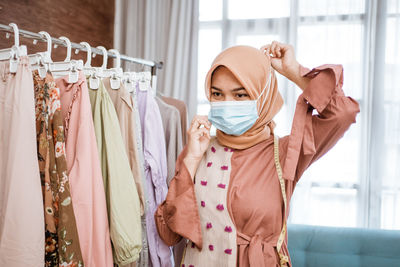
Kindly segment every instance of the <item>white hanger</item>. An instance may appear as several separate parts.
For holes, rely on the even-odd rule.
[[[108,55],[106,48],[102,46],[97,46],[97,49],[100,49],[102,52],[103,58],[103,62],[101,68],[102,70],[106,70],[107,67]]]
[[[87,51],[87,56],[86,61],[84,65],[84,68],[92,68],[91,65],[91,54],[92,56],[91,48],[90,44],[86,42],[80,42],[81,45],[85,46],[85,47]]]
[[[28,55],[27,54],[27,49],[25,45],[19,45],[19,31],[18,26],[14,23],[10,23],[9,26],[13,27],[14,35],[14,44],[11,48],[3,49],[0,50],[0,60],[10,60],[10,72],[12,73],[16,73],[18,65],[19,59],[19,57]]]
[[[88,81],[89,79],[89,88],[92,89],[99,89],[100,79],[98,74],[101,74],[102,71],[101,68],[93,67],[91,66],[92,50],[90,44],[86,42],[80,42],[81,45],[85,46],[87,53],[86,61],[84,65],[83,71],[85,75],[85,76],[89,76]]]
[[[31,66],[31,70],[38,70],[38,73],[39,75],[42,79],[46,77],[46,75],[48,68],[48,64],[45,63],[43,55],[39,53],[35,53],[37,54],[28,55],[29,61]]]
[[[38,70],[39,75],[41,78],[45,78],[47,72],[49,67],[49,63],[52,63],[51,55],[52,47],[52,39],[50,35],[46,32],[42,31],[38,33],[46,38],[47,46],[47,50],[44,52],[39,52],[35,54],[31,55],[28,55],[32,71],[33,70]],[[37,45],[37,40],[34,40],[33,43]]]
[[[139,89],[142,91],[149,91],[147,90],[151,89],[151,72],[147,71],[144,71],[137,73],[139,82],[138,83],[139,85]]]
[[[83,61],[81,60],[71,60],[71,54],[72,46],[70,40],[66,37],[62,36],[58,38],[66,42],[67,48],[67,55],[64,61],[60,62],[53,62],[49,63],[49,68],[55,78],[61,77],[67,75],[68,75],[68,82],[71,83],[75,83],[78,81],[79,75],[79,70],[83,70]]]
[[[108,57],[107,50],[102,46],[98,46],[97,48],[101,50],[103,55],[103,62],[101,67],[92,67],[91,69],[87,67],[89,70],[86,72],[90,75],[89,80],[89,88],[92,89],[98,89],[100,84],[100,78],[104,77],[104,72],[106,69]],[[85,47],[88,49],[88,53],[91,52],[91,48]],[[95,52],[94,54],[93,52],[93,58],[96,56]],[[85,44],[81,43],[82,44],[86,46]],[[88,59],[87,64],[89,61]]]
[[[136,82],[133,77],[135,73],[127,71],[128,72],[123,72],[122,78],[122,82],[125,88],[129,93],[133,92],[135,88]]]
[[[86,62],[84,63],[83,70],[84,74],[87,76],[96,74],[96,67],[92,67],[91,65],[92,51],[90,44],[86,42],[80,42],[80,44],[84,46],[86,49],[87,53]]]
[[[107,50],[116,55],[116,67],[112,68],[107,70],[109,76],[111,76],[110,80],[110,84],[111,88],[116,90],[120,88],[120,85],[123,74],[123,71],[121,67],[120,68],[121,65],[120,54],[118,50],[114,49]]]
[[[44,62],[45,63],[47,64],[52,62],[51,56],[52,48],[52,39],[48,32],[42,31],[41,31],[38,33],[42,35],[46,38],[47,42],[47,51],[45,52],[39,52],[39,54],[41,54],[43,58]]]

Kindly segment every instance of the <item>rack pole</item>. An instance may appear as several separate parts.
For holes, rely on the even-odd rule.
[[[119,59],[126,61],[138,64],[146,65],[151,67],[152,71],[152,75],[156,75],[156,70],[162,68],[163,64],[162,62],[157,62],[144,59],[131,57],[123,54],[121,54]],[[20,29],[19,30],[19,35],[27,38],[37,40],[42,42],[46,42],[46,38],[40,34]],[[71,42],[71,48],[76,49],[87,52],[86,47],[77,43]],[[12,27],[4,24],[0,24],[0,30],[3,31],[8,32],[13,34],[14,32]],[[58,38],[52,37],[52,43],[57,45],[66,47],[66,43]],[[102,51],[95,47],[91,47],[92,54],[103,55]],[[116,54],[108,52],[108,57],[112,58],[116,58]]]

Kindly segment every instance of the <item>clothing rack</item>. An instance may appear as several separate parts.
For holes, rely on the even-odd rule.
[[[120,59],[126,61],[151,67],[151,71],[153,78],[157,73],[157,69],[162,69],[163,62],[159,62],[138,58],[131,57],[120,53]],[[26,38],[32,39],[43,42],[47,42],[46,37],[38,33],[28,31],[19,29],[19,35]],[[77,43],[71,42],[71,48],[87,52],[86,47],[82,45]],[[6,32],[14,34],[13,28],[11,26],[0,24],[0,30]],[[52,43],[61,46],[67,47],[66,43],[62,40],[51,36]],[[92,54],[103,55],[103,51],[95,47],[91,47]],[[112,58],[116,58],[115,54],[107,51],[108,57]]]

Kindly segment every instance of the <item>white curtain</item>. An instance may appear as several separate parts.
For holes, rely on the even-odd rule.
[[[196,109],[197,97],[196,85],[197,79],[198,9],[198,0],[120,0],[116,0],[115,22],[114,33],[114,47],[122,53],[135,57],[143,58],[151,60],[162,61],[164,64],[163,68],[157,72],[157,90],[163,94],[172,97],[183,100],[188,105],[189,118],[194,115]],[[125,69],[140,70],[140,66],[129,66],[125,65]]]

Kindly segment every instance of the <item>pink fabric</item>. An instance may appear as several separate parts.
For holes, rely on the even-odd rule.
[[[66,147],[68,175],[70,179],[71,195],[73,202],[73,207],[75,212],[79,238],[85,266],[94,266],[98,267],[113,266],[113,261],[108,222],[104,188],[95,136],[88,90],[85,78],[81,72],[78,82],[74,84],[68,84],[66,78],[60,78],[56,80],[57,85],[60,89],[62,113],[68,128],[66,132]]]
[[[0,266],[14,267],[33,266],[44,266],[44,222],[43,203],[37,156],[34,99],[34,94],[32,74],[29,68],[28,58],[23,57],[20,62],[16,74],[9,73],[9,62],[0,62]]]
[[[297,101],[293,122],[291,133],[287,150],[287,155],[283,172],[284,178],[293,181],[295,178],[295,173],[300,154],[301,147],[303,149],[304,155],[312,155],[316,153],[314,141],[312,118],[313,109],[309,107],[309,103],[313,103],[317,111],[321,113],[329,103],[331,94],[332,96],[339,87],[338,95],[345,96],[341,90],[343,83],[343,69],[342,65],[325,64],[311,70],[300,65],[301,76],[315,78],[310,81],[309,88],[313,88],[313,90],[305,90],[299,97]]]

